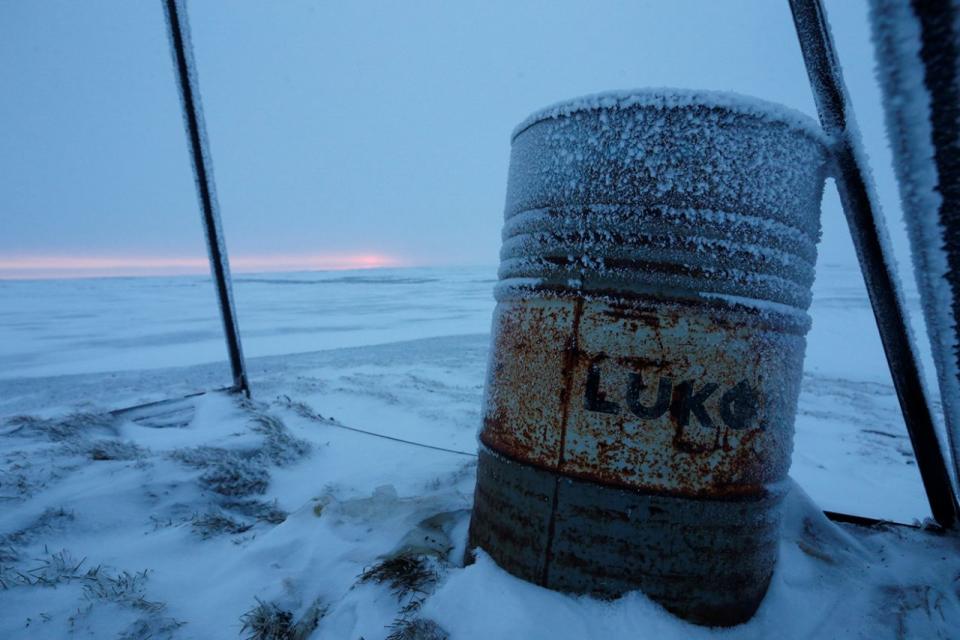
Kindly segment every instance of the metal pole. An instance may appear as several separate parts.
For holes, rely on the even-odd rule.
[[[215,282],[233,377],[233,390],[249,396],[249,388],[231,289],[229,264],[219,216],[219,206],[217,201],[211,159],[206,138],[196,67],[193,57],[185,0],[163,0],[175,69],[193,165],[212,274]]]
[[[942,400],[955,481],[960,477],[960,354],[954,347],[960,338],[960,216],[960,0],[870,0],[870,13],[874,44],[883,92],[888,136],[893,153],[906,226],[909,233],[918,288],[923,307]]]
[[[915,352],[909,337],[903,304],[897,286],[890,256],[886,255],[879,206],[869,183],[866,164],[856,145],[859,137],[823,7],[820,0],[789,0],[796,30],[822,125],[833,140],[837,172],[835,179],[870,299],[892,377],[934,519],[947,529],[955,525],[957,518],[957,503],[922,384]]]

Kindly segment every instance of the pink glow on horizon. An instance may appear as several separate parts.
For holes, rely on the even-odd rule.
[[[209,263],[206,257],[128,257],[106,256],[38,256],[6,257],[0,256],[0,279],[51,279],[101,277],[184,275],[209,273]],[[393,257],[374,253],[352,254],[284,255],[262,256],[237,256],[230,259],[231,270],[236,273],[320,270],[347,270],[405,266],[404,262]]]

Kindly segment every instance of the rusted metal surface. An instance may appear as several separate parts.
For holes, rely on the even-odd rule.
[[[485,393],[481,454],[470,538],[509,572],[551,588],[612,597],[638,587],[679,615],[703,624],[735,624],[748,618],[761,601],[775,562],[779,502],[789,464],[819,226],[819,203],[825,175],[826,153],[824,142],[802,124],[744,107],[659,102],[648,95],[632,101],[559,111],[521,127],[514,138],[491,356]]]
[[[777,551],[779,519],[776,508],[782,496],[782,485],[775,485],[758,497],[729,501],[678,498],[618,489],[569,478],[517,462],[481,446],[477,488],[470,532],[471,544],[485,550],[497,563],[518,577],[553,589],[610,598],[638,588],[673,612],[699,624],[727,625],[748,620],[763,598]]]
[[[602,483],[683,496],[719,496],[760,492],[762,485],[783,479],[789,466],[795,407],[802,369],[804,337],[761,323],[749,312],[640,299],[620,302],[568,300],[542,294],[532,299],[500,302],[495,315],[496,335],[488,382],[482,443],[517,460],[560,473]]]

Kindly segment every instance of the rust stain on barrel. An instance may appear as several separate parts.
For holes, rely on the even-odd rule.
[[[719,321],[709,312],[697,318],[687,309],[676,309],[660,301],[620,301],[614,306],[602,301],[565,300],[559,297],[541,305],[530,300],[503,306],[488,388],[500,395],[488,407],[481,439],[487,446],[539,467],[606,484],[637,488],[674,495],[719,496],[762,491],[762,484],[781,478],[790,460],[782,441],[790,429],[768,429],[771,418],[792,424],[790,407],[767,407],[767,395],[756,388],[765,373],[777,373],[789,354],[775,352],[796,349],[781,336],[768,342],[748,314]],[[755,447],[765,448],[773,452],[759,459]],[[740,345],[740,351],[730,354],[728,345]]]

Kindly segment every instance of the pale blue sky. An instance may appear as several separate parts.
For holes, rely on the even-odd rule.
[[[496,264],[511,129],[530,112],[552,102],[587,93],[644,86],[673,86],[738,91],[815,114],[786,0],[668,2],[193,2],[190,6],[194,43],[226,235],[232,257],[378,254],[414,265]],[[204,251],[160,2],[0,1],[0,204],[0,262],[32,256],[203,258]],[[885,143],[864,2],[835,0],[827,4],[884,203],[900,237],[898,201]],[[833,187],[825,198],[823,261],[852,261]],[[906,243],[896,239],[903,262]]]

